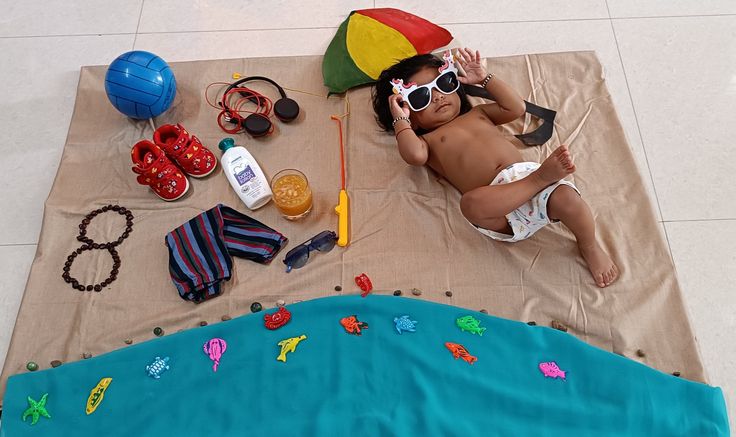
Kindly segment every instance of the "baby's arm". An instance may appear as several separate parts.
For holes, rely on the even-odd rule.
[[[480,55],[477,50],[474,55],[473,52],[466,48],[457,50],[458,58],[460,64],[466,72],[466,76],[459,78],[462,83],[475,85],[476,84],[484,85],[486,90],[494,97],[497,103],[477,105],[496,125],[507,123],[516,119],[523,115],[526,110],[526,106],[522,98],[507,84],[498,78],[492,75],[488,75],[480,60]]]
[[[396,121],[394,124],[394,130],[400,154],[403,160],[411,165],[422,166],[427,162],[429,155],[429,149],[426,141],[416,135],[413,130],[408,119],[409,113],[409,109],[400,106],[401,94],[394,94],[388,98],[392,115]]]
[[[524,115],[526,111],[526,106],[522,98],[507,84],[497,77],[493,76],[487,84],[485,88],[495,99],[497,103],[483,104],[478,106],[494,124],[498,125],[510,122]]]

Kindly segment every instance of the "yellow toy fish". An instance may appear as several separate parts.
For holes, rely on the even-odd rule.
[[[298,337],[294,337],[283,340],[278,343],[278,346],[281,346],[281,351],[277,359],[278,361],[286,362],[286,353],[290,352],[294,352],[297,346],[301,341],[306,339],[307,337],[306,335],[302,335]]]
[[[99,383],[92,389],[88,398],[86,406],[86,414],[88,415],[94,412],[97,408],[103,399],[105,392],[112,381],[112,378],[106,377],[101,379]]]

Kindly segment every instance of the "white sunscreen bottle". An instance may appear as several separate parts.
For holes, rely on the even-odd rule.
[[[269,183],[262,170],[254,158],[244,147],[235,145],[233,138],[225,138],[220,141],[218,148],[223,152],[221,159],[222,166],[227,178],[235,192],[250,210],[255,210],[268,203],[272,197],[272,192]]]

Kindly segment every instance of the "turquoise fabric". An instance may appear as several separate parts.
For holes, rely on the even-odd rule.
[[[292,322],[273,332],[263,326],[263,312],[159,338],[96,357],[47,370],[13,376],[8,382],[2,419],[2,436],[228,436],[233,435],[274,436],[378,436],[401,435],[440,436],[729,436],[724,398],[720,389],[665,374],[628,359],[588,345],[565,333],[457,308],[408,298],[373,295],[324,298],[291,305]],[[47,408],[51,419],[41,417],[36,425],[20,421],[29,396],[37,401],[48,392]],[[88,395],[102,377],[114,378],[98,408],[89,416],[84,413]],[[203,353],[203,343],[216,336],[228,342],[217,372],[213,372],[211,359]],[[481,337],[458,329],[455,319],[472,313],[487,329]],[[171,368],[158,381],[146,375],[145,367],[157,356],[169,356]],[[361,336],[346,334],[338,320],[353,314],[370,325]],[[277,361],[280,340],[304,334],[308,336],[284,362]],[[462,343],[478,360],[474,365],[452,357],[444,342]],[[544,378],[537,365],[554,360],[567,374],[567,380]],[[397,334],[392,318],[406,314],[418,322],[416,333]]]

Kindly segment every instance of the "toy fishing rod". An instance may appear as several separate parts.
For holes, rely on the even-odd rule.
[[[336,121],[338,123],[339,133],[340,158],[341,162],[341,189],[339,195],[339,200],[335,210],[338,216],[338,239],[337,244],[342,247],[349,245],[349,200],[346,189],[346,181],[345,162],[343,138],[342,125],[342,118],[350,113],[348,108],[348,112],[342,116],[331,115],[331,119]]]

